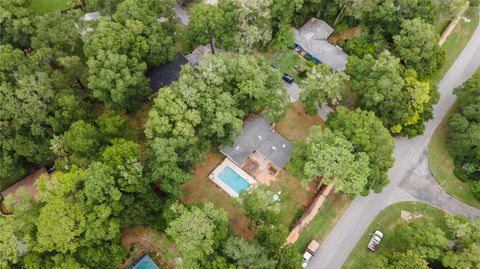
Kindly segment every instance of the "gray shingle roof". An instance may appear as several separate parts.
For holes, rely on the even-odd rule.
[[[243,164],[247,157],[255,151],[259,152],[273,163],[280,168],[283,168],[290,158],[291,154],[292,146],[290,142],[277,133],[274,129],[264,117],[252,113],[245,121],[241,134],[235,138],[233,146],[225,146],[220,148],[220,151],[239,166]]]
[[[323,21],[315,18],[312,18],[303,26],[299,29],[293,28],[295,43],[299,45],[309,53],[318,58],[321,62],[326,64],[336,71],[340,71],[344,69],[348,61],[348,55],[336,46],[328,42],[327,39],[333,31],[333,28]]]

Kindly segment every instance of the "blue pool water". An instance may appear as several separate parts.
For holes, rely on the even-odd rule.
[[[147,254],[140,259],[140,261],[133,266],[132,269],[159,269],[159,268]]]
[[[249,183],[242,177],[234,171],[234,170],[227,166],[225,166],[221,172],[218,175],[219,178],[232,189],[236,192],[239,193],[242,191],[247,190],[249,186]]]

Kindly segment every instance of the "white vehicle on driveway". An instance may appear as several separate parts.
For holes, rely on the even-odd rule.
[[[308,263],[320,246],[320,245],[316,240],[312,240],[308,246],[304,254],[303,253],[303,258],[302,267],[305,268],[307,267]]]
[[[383,237],[383,233],[377,230],[374,234],[370,240],[368,244],[368,249],[372,251],[375,251],[380,243]]]

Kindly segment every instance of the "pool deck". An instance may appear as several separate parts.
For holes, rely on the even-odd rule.
[[[219,178],[218,179],[218,174],[223,171],[223,169],[227,166],[229,167],[244,179],[251,185],[255,185],[258,183],[257,182],[254,178],[249,175],[234,163],[227,158],[225,158],[223,162],[215,168],[215,170],[209,175],[209,179],[211,180],[221,188],[228,194],[231,196],[236,198],[239,197],[239,193],[238,193],[231,188]]]

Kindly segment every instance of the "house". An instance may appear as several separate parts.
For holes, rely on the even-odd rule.
[[[328,37],[333,33],[334,29],[325,22],[316,18],[311,18],[308,22],[299,29],[293,28],[295,49],[300,52],[311,58],[314,62],[327,64],[329,66],[335,71],[342,71],[346,67],[348,55],[337,46],[332,44],[327,41]]]
[[[75,24],[76,29],[80,29],[80,36],[82,36],[82,37],[86,34],[93,31],[94,29],[91,27],[89,27],[93,25],[90,22],[98,21],[100,19],[101,15],[101,13],[97,11],[93,12],[87,13],[85,15],[80,18],[82,27],[77,24]]]
[[[4,198],[12,194],[13,195],[20,187],[24,187],[28,190],[32,197],[35,197],[37,190],[35,184],[36,180],[41,176],[44,174],[48,174],[48,171],[43,167],[31,174],[25,177],[19,181],[7,188],[1,192],[1,196]],[[2,202],[2,212],[6,214],[8,214],[8,213]]]
[[[240,134],[235,138],[232,146],[226,146],[220,147],[220,152],[226,156],[225,160],[219,165],[214,170],[209,176],[210,179],[229,195],[233,197],[239,197],[241,192],[246,191],[259,182],[265,184],[270,184],[270,182],[276,180],[276,177],[284,167],[289,160],[291,155],[292,147],[291,143],[277,133],[272,125],[262,116],[256,114],[252,114],[245,120],[243,128]]]
[[[220,148],[221,153],[225,155],[230,160],[241,168],[250,175],[258,179],[264,173],[271,176],[276,176],[284,167],[286,163],[290,160],[292,147],[291,143],[275,131],[274,127],[269,123],[267,119],[262,116],[255,114],[251,114],[245,121],[241,134],[236,137],[232,146],[225,146]]]
[[[207,45],[201,46],[198,47],[189,54],[184,57],[189,61],[192,66],[197,66],[199,62],[205,58],[207,56],[212,53],[211,51],[211,47],[208,43]],[[215,53],[216,53],[225,52],[223,51],[225,50],[214,47]]]
[[[152,95],[155,95],[158,91],[160,89],[171,84],[179,79],[181,68],[184,64],[188,62],[188,61],[181,53],[177,52],[174,60],[160,65],[152,68],[145,74],[149,78],[149,82]]]

